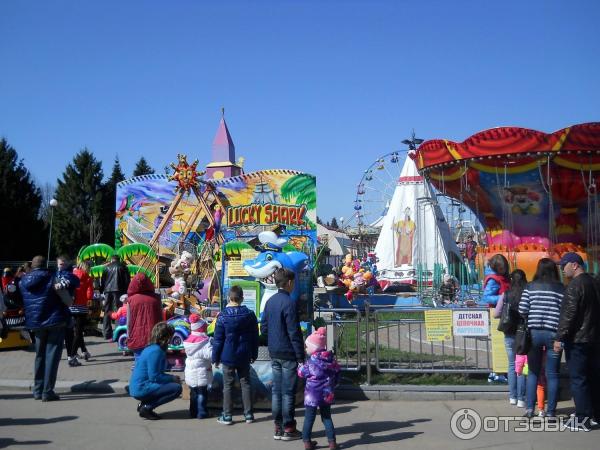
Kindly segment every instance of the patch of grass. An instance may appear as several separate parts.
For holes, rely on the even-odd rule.
[[[356,358],[359,346],[363,357],[366,353],[366,331],[367,333],[366,323],[362,322],[358,325],[351,323],[345,323],[339,329],[339,345],[337,351],[337,355],[339,359],[352,359]],[[417,353],[389,347],[379,344],[379,353],[380,361],[395,362],[401,363],[406,362],[410,362],[426,364],[442,361],[463,361],[462,357],[451,355],[439,355],[428,353]],[[383,313],[396,316],[403,315],[402,320],[411,319],[422,320],[422,312],[405,312],[401,313]],[[370,342],[369,347],[371,354],[375,354],[375,342]],[[385,321],[397,319],[397,317],[386,317]]]

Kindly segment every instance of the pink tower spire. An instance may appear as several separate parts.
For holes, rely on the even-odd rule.
[[[222,108],[222,116],[212,144],[212,162],[207,165],[207,177],[216,179],[238,175],[240,174],[240,168],[235,161],[235,147],[226,123],[224,116],[224,108]]]

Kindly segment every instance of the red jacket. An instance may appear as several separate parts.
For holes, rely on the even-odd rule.
[[[91,277],[82,269],[77,268],[73,270],[73,274],[79,278],[80,282],[80,286],[75,291],[75,295],[73,304],[79,306],[87,306],[89,301],[93,299],[94,290],[93,285],[93,281]]]
[[[143,273],[137,273],[130,283],[128,290],[128,312],[127,316],[128,332],[127,346],[131,350],[140,350],[147,346],[152,329],[156,323],[162,321],[162,305],[160,300],[155,291],[152,281]]]

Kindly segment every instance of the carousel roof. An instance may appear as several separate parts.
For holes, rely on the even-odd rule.
[[[461,143],[443,139],[429,140],[420,145],[416,151],[410,154],[419,170],[448,165],[454,165],[471,160],[490,160],[485,162],[495,166],[502,165],[512,158],[519,159],[519,164],[535,161],[541,157],[556,154],[561,156],[554,158],[554,162],[567,167],[580,169],[583,165],[594,170],[600,170],[600,122],[592,122],[570,126],[549,134],[534,130],[517,127],[498,127],[476,133]]]

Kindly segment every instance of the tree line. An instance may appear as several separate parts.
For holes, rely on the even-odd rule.
[[[48,243],[49,221],[52,214],[52,255],[62,254],[76,255],[81,247],[91,243],[102,242],[114,246],[115,232],[116,184],[126,179],[117,156],[114,162],[110,177],[105,180],[101,161],[97,160],[91,151],[86,148],[80,150],[66,167],[61,177],[57,179],[56,186],[47,183],[41,187],[37,185],[23,160],[19,158],[17,151],[3,137],[0,141],[0,232],[0,260],[27,260],[37,254],[46,254]],[[136,164],[132,176],[151,174],[156,173],[142,156]],[[55,207],[50,207],[50,201],[54,197],[58,202]]]

